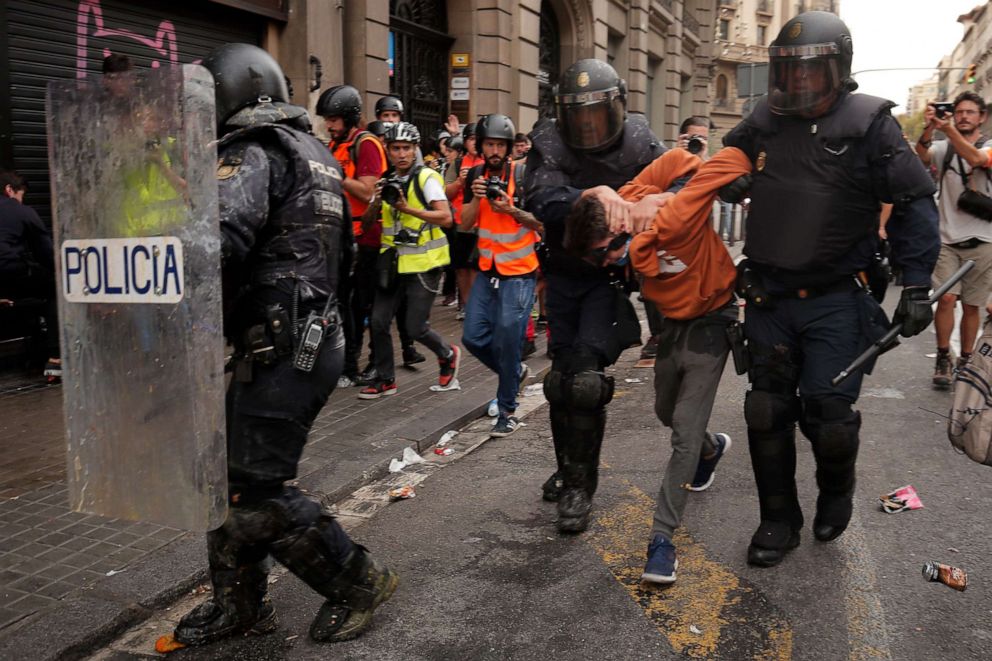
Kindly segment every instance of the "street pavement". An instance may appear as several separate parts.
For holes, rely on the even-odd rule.
[[[65,445],[60,386],[47,387],[34,375],[7,373],[0,375],[0,434],[4,451],[0,456],[0,637],[0,659],[71,658],[86,654],[199,584],[205,578],[206,556],[203,536],[144,522],[114,520],[69,510],[65,476]],[[435,356],[418,346],[428,361],[411,369],[397,368],[398,395],[371,401],[357,399],[358,388],[338,389],[315,423],[299,468],[299,486],[329,504],[387,473],[388,462],[409,447],[423,453],[446,430],[455,429],[482,414],[496,390],[497,378],[466,352],[459,376],[461,391],[431,392],[428,387],[438,379]],[[461,323],[454,319],[455,309],[437,306],[432,309],[433,326],[450,341],[460,344]],[[535,380],[549,364],[541,334],[537,353],[528,360]]]
[[[286,572],[275,571],[269,591],[279,614],[279,629],[269,636],[234,640],[172,654],[173,659],[535,659],[907,660],[992,659],[992,540],[988,526],[990,472],[951,450],[945,432],[950,393],[931,390],[933,333],[927,332],[884,356],[866,382],[859,405],[864,420],[854,520],[844,535],[833,543],[815,542],[807,524],[801,545],[776,569],[751,568],[745,563],[746,546],[759,519],[742,413],[745,381],[726,369],[710,429],[728,432],[735,441],[709,490],[692,495],[676,542],[680,561],[676,585],[661,589],[640,584],[654,499],[669,451],[669,434],[653,416],[652,370],[635,368],[636,350],[628,351],[613,371],[618,389],[610,410],[594,522],[586,534],[562,537],[554,530],[555,506],[540,499],[540,485],[554,467],[546,407],[527,397],[527,426],[507,438],[485,440],[486,420],[471,423],[459,437],[459,451],[449,460],[437,459],[368,486],[339,505],[342,520],[358,541],[399,572],[402,581],[394,597],[376,612],[374,627],[358,640],[331,646],[310,642],[306,631],[321,599]],[[149,656],[156,637],[169,631],[180,616],[209,594],[187,595],[92,655],[102,661]],[[970,576],[966,592],[923,580],[921,567],[930,559],[964,568]],[[889,515],[880,510],[877,496],[907,484],[917,487],[925,508]],[[799,437],[799,492],[809,523],[814,512],[813,464],[808,444]],[[405,482],[416,484],[416,498],[387,504],[385,489]]]

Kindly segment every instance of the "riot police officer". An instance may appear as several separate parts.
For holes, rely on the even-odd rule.
[[[548,256],[543,265],[547,278],[546,304],[551,333],[552,368],[544,380],[558,468],[543,486],[544,499],[558,502],[558,529],[563,532],[580,532],[587,527],[592,497],[596,489],[599,454],[606,422],[606,406],[612,398],[613,380],[604,374],[605,367],[615,362],[624,348],[616,342],[617,279],[623,280],[622,274],[564,250],[566,218],[581,197],[595,196],[605,208],[612,227],[619,232],[630,230],[631,216],[653,217],[658,203],[652,195],[638,205],[622,200],[615,191],[665,151],[643,116],[626,114],[626,84],[608,63],[592,59],[579,60],[566,70],[555,92],[556,118],[540,120],[531,134],[532,148],[528,155],[525,188],[527,192],[526,208],[544,224]]]
[[[849,77],[853,47],[849,29],[836,15],[816,11],[804,13],[787,22],[770,47],[769,96],[725,138],[726,145],[741,148],[754,165],[745,253],[747,260],[740,282],[748,302],[745,329],[751,357],[750,384],[745,403],[750,452],[758,491],[761,521],[747,551],[750,565],[773,566],[799,544],[803,518],[795,484],[795,422],[812,443],[819,492],[812,532],[819,541],[831,541],[843,533],[851,518],[861,417],[852,407],[860,395],[860,373],[834,387],[830,380],[887,329],[887,320],[865,285],[877,245],[880,202],[896,202],[905,212],[887,226],[893,261],[903,267],[904,287],[894,320],[906,338],[922,331],[932,319],[927,290],[939,247],[933,182],[910,150],[890,112],[893,102],[852,92],[858,85]],[[739,197],[747,183],[739,180],[730,186],[729,202]]]
[[[284,483],[296,477],[298,463],[311,425],[333,390],[342,367],[344,342],[335,303],[340,271],[345,271],[351,242],[350,213],[342,195],[341,168],[325,147],[310,134],[306,109],[291,105],[282,70],[268,53],[250,44],[228,44],[209,53],[203,65],[214,74],[220,143],[218,173],[225,307],[225,332],[237,350],[235,374],[227,394],[227,428],[230,511],[224,525],[208,534],[208,554],[213,596],[179,621],[174,638],[188,645],[203,645],[234,634],[267,633],[275,629],[274,609],[265,597],[269,554],[326,599],[309,630],[316,641],[340,641],[356,637],[371,624],[372,610],[391,595],[399,580],[394,573],[377,563],[363,546],[355,544],[322,506]]]

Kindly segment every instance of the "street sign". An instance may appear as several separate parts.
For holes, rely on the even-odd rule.
[[[470,67],[470,54],[466,53],[452,53],[450,57],[451,65],[453,67]]]
[[[465,101],[469,100],[470,96],[470,91],[467,89],[452,89],[450,93],[450,99],[453,101]]]
[[[470,85],[470,81],[469,77],[465,76],[456,76],[451,79],[451,87],[454,89],[467,89]]]

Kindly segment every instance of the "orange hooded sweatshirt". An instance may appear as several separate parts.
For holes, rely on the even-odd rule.
[[[720,308],[730,301],[736,277],[736,269],[730,256],[711,224],[713,203],[719,188],[750,172],[752,165],[743,152],[735,148],[724,148],[704,163],[684,149],[672,149],[655,160],[617,193],[626,200],[637,201],[649,194],[664,192],[674,180],[696,171],[689,182],[659,210],[651,227],[634,237],[629,248],[632,266],[643,275],[642,295],[656,304],[665,317],[681,320],[693,319]]]

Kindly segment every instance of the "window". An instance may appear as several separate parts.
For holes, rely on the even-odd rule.
[[[725,74],[721,74],[717,76],[716,83],[716,105],[720,107],[725,107],[727,103],[728,87],[728,80]]]
[[[721,19],[719,23],[718,32],[718,39],[725,41],[729,41],[730,21],[725,19]]]
[[[757,38],[758,45],[763,46],[767,45],[767,26],[761,25],[757,25]]]

